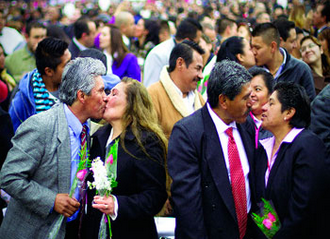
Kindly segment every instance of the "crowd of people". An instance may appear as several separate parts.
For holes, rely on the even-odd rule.
[[[328,238],[330,186],[330,1],[195,1],[191,0],[126,2],[92,1],[37,1],[0,1],[0,189],[0,206],[6,214],[0,213],[0,238],[114,238],[159,238],[154,216],[175,218],[175,238],[259,239],[270,238],[293,239]],[[114,189],[105,194],[88,186],[99,173],[89,164],[98,157],[104,164]],[[258,214],[264,219],[257,222]]]

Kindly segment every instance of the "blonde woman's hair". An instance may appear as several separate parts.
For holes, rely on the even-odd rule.
[[[306,18],[305,13],[305,9],[304,5],[297,5],[299,6],[294,6],[291,12],[290,13],[288,20],[294,22],[296,27],[298,27],[302,29],[306,28],[305,27]]]
[[[136,80],[131,78],[125,77],[120,81],[126,84],[126,90],[127,104],[126,109],[122,118],[123,126],[124,130],[120,137],[121,144],[124,150],[129,154],[135,158],[137,158],[126,149],[124,142],[124,139],[129,127],[136,139],[138,144],[142,150],[148,157],[152,159],[146,150],[141,140],[141,136],[142,130],[146,130],[155,134],[159,141],[163,149],[165,158],[167,153],[167,140],[158,122],[158,118],[151,99],[144,85]]]

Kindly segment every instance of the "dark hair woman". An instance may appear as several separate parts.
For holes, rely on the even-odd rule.
[[[326,161],[324,144],[317,136],[307,129],[310,123],[310,106],[308,97],[303,87],[294,83],[284,82],[280,82],[274,87],[274,91],[270,97],[268,103],[263,107],[262,122],[262,127],[270,131],[275,136],[260,141],[262,146],[258,148],[256,159],[256,191],[257,201],[263,198],[272,202],[282,225],[273,238],[298,238],[302,239],[319,238],[326,238],[328,217],[329,213],[328,191],[329,187],[329,169]],[[261,235],[254,238],[267,238]]]
[[[258,148],[259,140],[267,138],[273,136],[269,131],[262,128],[261,125],[262,123],[261,118],[263,113],[262,108],[267,103],[269,98],[273,91],[273,83],[274,81],[273,76],[262,68],[258,67],[253,67],[248,71],[252,75],[251,86],[252,91],[250,96],[252,105],[251,110],[248,116],[246,122],[242,124],[247,130],[251,137],[255,143],[255,147]]]
[[[116,27],[112,25],[107,24],[102,28],[100,37],[99,42],[100,40],[100,48],[103,50],[107,57],[107,74],[112,73],[116,75],[122,79],[124,77],[130,77],[139,81],[141,81],[141,71],[139,66],[137,58],[134,54],[129,51],[123,42],[122,37],[120,30]]]
[[[131,50],[138,58],[138,62],[140,66],[141,70],[143,70],[144,61],[147,55],[152,48],[158,44],[159,44],[159,34],[160,26],[157,21],[148,19],[145,19],[141,18],[138,22],[135,28],[135,36],[137,39],[132,45]]]
[[[312,71],[314,82],[316,93],[317,94],[329,83],[330,71],[330,66],[326,55],[322,52],[324,52],[318,39],[314,37],[309,35],[302,38],[300,43],[301,47],[300,49],[302,58],[303,61],[309,65]]]

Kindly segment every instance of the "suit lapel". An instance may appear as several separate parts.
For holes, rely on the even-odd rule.
[[[58,139],[59,143],[57,152],[58,156],[58,177],[59,193],[69,193],[71,182],[71,176],[70,178],[71,172],[71,146],[68,125],[64,111],[64,106],[65,105],[61,104],[57,106],[57,129],[56,127],[57,132],[52,132],[58,135]]]
[[[106,153],[105,150],[106,144],[110,134],[111,128],[112,128],[110,124],[103,127],[96,132],[95,133],[93,136],[94,137],[96,137],[99,142],[100,148],[100,150],[99,148],[101,155],[100,153],[102,159],[105,160],[106,155],[104,154]]]
[[[251,200],[256,200],[255,187],[255,180],[254,176],[255,174],[254,170],[255,160],[255,151],[254,142],[252,142],[248,134],[239,123],[236,124],[241,137],[248,161],[249,165],[249,177],[248,175],[249,180],[250,190]]]
[[[206,160],[209,166],[210,171],[215,183],[219,193],[221,196],[226,206],[230,212],[235,221],[237,221],[235,207],[231,189],[231,183],[230,185],[227,169],[225,163],[223,154],[215,126],[208,112],[206,105],[202,109],[202,113],[203,119],[206,138],[206,143],[204,144],[205,150],[204,148],[205,156]]]
[[[271,171],[269,175],[266,191],[266,196],[269,196],[271,186],[278,171],[280,165],[284,157],[285,151],[286,151],[289,144],[285,143],[282,143],[282,144],[279,151],[274,164],[271,169]]]

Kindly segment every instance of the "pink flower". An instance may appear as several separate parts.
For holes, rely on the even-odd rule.
[[[106,162],[108,165],[110,163],[111,166],[113,163],[113,155],[111,154],[108,158]]]
[[[78,172],[77,173],[77,178],[81,181],[83,181],[85,177],[85,176],[87,173],[87,169],[83,169]]]
[[[268,212],[268,217],[271,222],[275,222],[276,220],[275,216],[273,214],[269,213]]]
[[[262,223],[263,223],[263,224],[267,229],[271,229],[273,223],[272,222],[270,219],[264,219]]]

